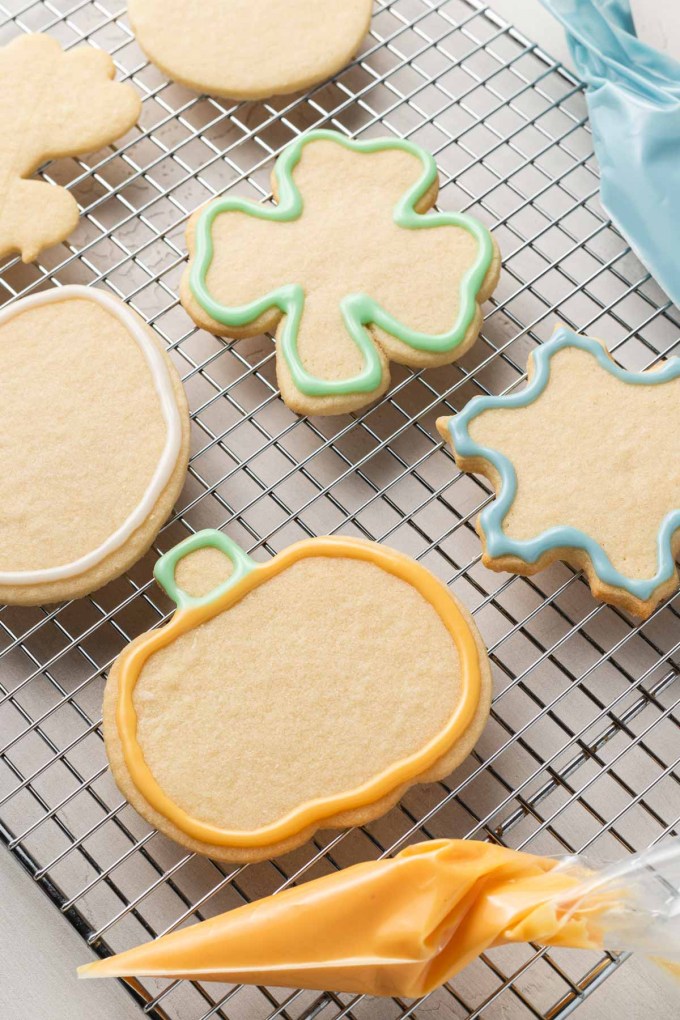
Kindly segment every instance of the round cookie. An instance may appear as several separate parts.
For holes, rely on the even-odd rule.
[[[100,290],[77,285],[42,292],[11,304],[0,313],[0,464],[6,483],[0,496],[0,603],[29,605],[50,603],[91,593],[125,571],[147,551],[176,502],[185,478],[189,448],[189,410],[180,379],[152,331],[138,315],[117,298]]]
[[[469,614],[427,570],[402,554],[373,543],[347,538],[309,539],[288,548],[266,564],[257,564],[221,532],[209,531],[191,537],[159,560],[155,575],[179,608],[168,625],[137,638],[113,664],[104,699],[104,736],[114,778],[129,802],[157,829],[193,851],[228,861],[256,861],[286,852],[308,840],[317,828],[360,825],[388,811],[412,784],[445,778],[469,754],[487,721],[492,681],[486,652]],[[225,581],[225,554],[233,566]]]
[[[169,78],[202,92],[234,99],[261,99],[302,90],[331,76],[345,66],[357,53],[370,27],[372,0],[207,0],[129,0],[128,13],[133,30],[143,51]]]

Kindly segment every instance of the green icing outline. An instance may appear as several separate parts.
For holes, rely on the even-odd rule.
[[[481,223],[463,213],[437,212],[418,213],[414,207],[438,179],[437,165],[432,155],[410,141],[395,138],[358,141],[329,130],[315,130],[302,135],[283,150],[274,165],[279,195],[277,206],[265,205],[237,197],[223,197],[211,201],[200,214],[196,228],[196,249],[190,266],[189,285],[194,297],[209,316],[224,326],[243,328],[276,306],[285,316],[285,324],[279,342],[294,384],[299,391],[310,397],[323,397],[375,391],[382,381],[382,367],[375,345],[364,327],[373,324],[414,349],[437,354],[452,351],[461,344],[475,315],[478,294],[493,260],[494,248],[490,233]],[[237,211],[273,222],[292,222],[303,214],[303,198],[293,179],[293,172],[300,160],[305,145],[318,140],[332,141],[352,151],[369,154],[381,151],[401,150],[417,157],[424,167],[421,176],[399,201],[393,211],[396,225],[409,229],[427,229],[444,226],[456,226],[466,230],[478,243],[480,253],[460,281],[461,299],[457,321],[448,333],[433,335],[409,330],[366,294],[350,294],[341,300],[340,309],[346,329],[363,356],[365,364],[360,374],[346,380],[324,380],[309,374],[300,360],[297,343],[305,296],[302,284],[286,284],[247,305],[227,307],[212,299],[207,286],[207,276],[214,254],[212,228],[216,217],[225,212]]]
[[[154,567],[154,575],[158,583],[181,610],[212,603],[241,580],[258,565],[235,541],[216,529],[205,529],[190,536],[159,558]],[[192,596],[179,587],[175,578],[175,571],[179,561],[187,555],[203,548],[214,548],[225,554],[230,560],[234,568],[228,579],[211,591],[200,597]]]

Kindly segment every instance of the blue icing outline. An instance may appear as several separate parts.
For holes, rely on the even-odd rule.
[[[479,520],[489,555],[494,558],[513,556],[533,565],[546,553],[559,548],[581,549],[587,553],[598,577],[604,584],[624,590],[640,600],[647,601],[661,585],[673,577],[675,568],[672,546],[673,533],[680,528],[680,508],[669,512],[661,524],[657,539],[657,572],[652,579],[632,579],[620,573],[613,565],[603,548],[585,532],[570,526],[556,526],[529,540],[523,541],[510,539],[502,530],[503,521],[515,498],[517,490],[517,477],[512,462],[502,453],[475,443],[468,432],[469,423],[486,410],[498,408],[509,409],[528,406],[543,392],[549,380],[551,359],[559,351],[567,347],[576,347],[594,356],[601,367],[620,380],[635,385],[658,385],[680,377],[680,358],[673,358],[653,372],[630,372],[617,365],[598,341],[578,335],[565,327],[560,327],[550,340],[532,353],[534,371],[531,381],[521,392],[503,396],[479,396],[472,399],[461,412],[449,419],[448,428],[455,451],[460,457],[484,459],[495,468],[501,480],[500,490],[495,500],[481,512]]]

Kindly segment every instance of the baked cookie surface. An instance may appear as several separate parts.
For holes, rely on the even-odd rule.
[[[85,595],[120,575],[145,553],[168,516],[184,482],[188,457],[189,423],[184,390],[167,355],[141,318],[115,297],[95,288],[69,286],[46,291],[13,303],[0,312],[0,463],[6,483],[0,496],[0,603],[39,604]]]
[[[181,282],[181,301],[197,325],[216,334],[237,339],[276,329],[277,377],[284,401],[299,414],[335,414],[355,410],[372,402],[390,387],[389,360],[418,368],[452,363],[473,345],[481,325],[481,304],[493,291],[500,272],[500,254],[487,228],[466,214],[429,212],[438,195],[438,171],[433,157],[412,143],[398,139],[355,141],[332,131],[314,131],[300,137],[283,151],[275,164],[272,186],[277,205],[261,204],[235,197],[217,198],[191,216],[186,233],[191,260]]]
[[[199,0],[128,0],[128,14],[138,42],[149,58],[169,77],[199,91],[235,99],[262,99],[304,89],[331,76],[345,66],[357,53],[370,25],[372,0]]]
[[[485,650],[470,616],[432,575],[409,558],[372,543],[350,539],[311,539],[290,547],[266,564],[256,564],[220,532],[202,532],[181,544],[160,560],[155,574],[179,607],[168,627],[140,636],[116,661],[108,678],[104,702],[104,734],[113,774],[124,795],[152,825],[190,849],[232,862],[269,858],[302,844],[319,827],[361,824],[387,811],[413,783],[443,778],[467,756],[485,724],[490,706],[490,672]],[[234,563],[231,575],[224,581],[224,554]],[[207,595],[187,594],[207,586],[216,585]]]
[[[484,545],[484,564],[493,569],[531,575],[558,559],[584,571],[595,596],[645,618],[679,586],[674,557],[680,548],[680,461],[677,454],[677,437],[680,433],[680,358],[671,359],[645,372],[630,372],[618,367],[600,341],[576,335],[564,327],[530,356],[526,388],[506,396],[473,398],[459,415],[438,420],[439,432],[451,443],[458,467],[487,476],[497,490],[497,499],[482,511],[476,527]]]
[[[40,34],[20,36],[0,49],[0,115],[4,139],[0,148],[0,256],[18,250],[24,262],[30,262],[45,248],[64,240],[77,226],[79,215],[78,203],[65,188],[35,180],[27,180],[45,160],[90,153],[122,136],[135,124],[141,109],[141,101],[133,86],[112,81],[115,70],[113,61],[107,53],[87,45],[65,52],[54,38]]]

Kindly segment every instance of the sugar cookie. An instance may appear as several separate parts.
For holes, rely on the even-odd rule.
[[[671,359],[655,369],[638,373],[619,368],[600,341],[576,335],[564,327],[530,356],[528,384],[522,391],[501,397],[474,397],[460,414],[437,421],[442,436],[451,442],[459,468],[487,475],[497,490],[497,500],[483,510],[476,525],[484,546],[484,563],[493,569],[531,575],[558,559],[584,571],[595,596],[645,618],[679,586],[674,557],[680,549],[680,464],[677,453],[677,438],[680,433],[680,358]]]
[[[277,329],[277,378],[284,401],[299,414],[333,414],[356,410],[383,394],[390,384],[389,360],[416,367],[440,366],[462,357],[477,337],[481,323],[480,305],[496,287],[501,259],[489,231],[470,216],[450,212],[428,213],[438,194],[438,173],[433,157],[411,142],[391,138],[358,142],[331,131],[314,131],[302,136],[286,148],[275,164],[272,183],[277,205],[259,204],[237,197],[217,198],[191,216],[186,233],[191,258],[181,284],[181,301],[199,327],[235,339]]]
[[[139,44],[150,60],[170,78],[199,91],[235,99],[261,99],[302,90],[331,76],[345,66],[357,53],[370,27],[372,0],[207,0],[194,4],[183,0],[128,0],[128,15]]]
[[[6,482],[0,496],[0,603],[41,604],[88,594],[124,572],[146,552],[170,512],[184,482],[188,457],[189,425],[186,401],[180,380],[149,327],[125,304],[100,289],[72,286],[45,291],[7,306],[0,313],[0,470]]]
[[[45,248],[64,240],[77,225],[79,214],[77,202],[66,189],[40,181],[27,180],[43,162],[49,159],[92,152],[124,135],[138,119],[142,102],[133,87],[112,81],[115,67],[109,54],[89,46],[80,46],[66,54],[56,40],[44,34],[19,36],[0,50],[0,100],[3,141],[0,153],[0,256],[18,250],[24,262],[32,261]]]
[[[133,641],[112,666],[104,697],[104,733],[113,775],[127,799],[151,824],[189,849],[228,861],[268,859],[302,844],[319,827],[343,827],[366,822],[386,812],[412,784],[444,778],[469,754],[487,719],[490,701],[490,668],[479,634],[467,612],[429,572],[409,558],[377,544],[349,538],[310,539],[292,546],[265,564],[257,564],[221,532],[199,532],[169,552],[157,564],[156,577],[178,607],[170,623]],[[232,563],[231,575],[216,572],[214,558],[224,553]]]

